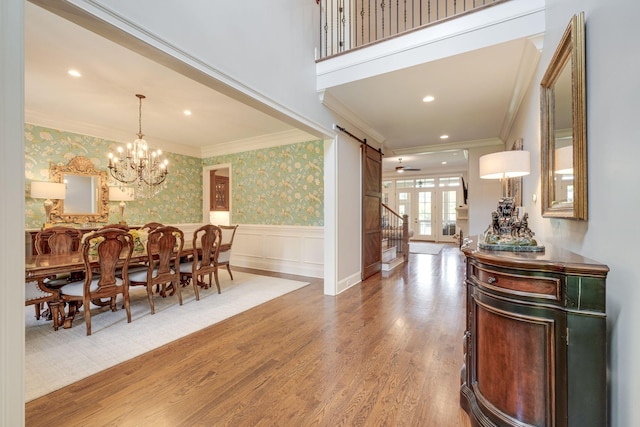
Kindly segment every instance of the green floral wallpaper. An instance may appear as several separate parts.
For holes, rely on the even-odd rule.
[[[231,217],[233,223],[287,225],[323,226],[324,201],[324,146],[322,140],[317,140],[240,153],[219,156],[203,159],[204,166],[230,163],[232,173],[232,208]]]
[[[49,181],[49,164],[67,164],[71,158],[80,155],[89,158],[97,170],[106,170],[108,165],[107,155],[123,143],[33,125],[25,124],[25,222],[27,228],[40,228],[45,221],[43,200],[29,198],[30,181]],[[202,161],[198,158],[164,152],[169,162],[169,174],[167,178],[167,187],[152,199],[126,202],[125,218],[129,224],[143,224],[153,220],[166,223],[196,223],[202,221]],[[118,203],[110,202],[109,222],[118,222],[120,218]]]
[[[164,152],[169,161],[168,186],[152,199],[127,202],[125,217],[129,224],[142,224],[153,220],[166,223],[198,223],[202,221],[202,166],[230,163],[232,167],[232,209],[231,216],[233,223],[249,224],[323,226],[324,172],[324,147],[322,139],[269,148],[202,159]],[[90,159],[98,170],[107,168],[108,162],[107,154],[124,143],[34,125],[25,124],[25,220],[27,228],[40,228],[45,221],[43,200],[29,198],[30,181],[49,181],[49,164],[67,164],[71,158],[81,155]],[[119,210],[117,202],[111,202],[109,222],[119,222]]]

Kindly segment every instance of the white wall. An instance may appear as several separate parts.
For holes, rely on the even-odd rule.
[[[19,0],[0,0],[0,201],[0,233],[2,237],[0,246],[0,426],[19,426],[24,424],[24,289],[22,285],[24,278],[24,259],[22,250],[16,250],[24,241],[24,104],[23,100],[24,82],[23,2]]]
[[[633,44],[640,39],[640,26],[636,23],[640,12],[640,3],[636,0],[547,0],[546,31],[540,65],[531,91],[523,103],[523,108],[509,139],[522,137],[526,148],[532,152],[532,165],[540,165],[539,82],[572,15],[584,10],[586,23],[588,176],[589,220],[583,222],[541,218],[540,202],[534,204],[531,199],[532,194],[540,195],[540,171],[533,168],[531,175],[524,177],[525,206],[530,215],[530,225],[542,242],[555,244],[608,265],[610,269],[607,281],[607,308],[609,340],[608,361],[610,372],[609,416],[611,425],[623,427],[640,424],[640,364],[640,334],[637,329],[640,324],[640,271],[635,265],[638,261],[640,230],[635,219],[640,207],[639,189],[640,173],[637,163],[640,156],[640,128],[637,123],[640,112],[638,97],[640,93],[640,56]]]
[[[286,121],[289,116],[316,129],[315,136],[328,135],[334,117],[317,101],[315,69],[315,47],[319,45],[319,32],[318,27],[320,8],[315,1],[281,0],[275,2],[261,1],[213,1],[201,0],[164,2],[160,4],[155,0],[122,1],[118,0],[67,0],[79,7],[183,61],[222,82],[219,89],[236,98],[233,89],[245,94],[284,114],[280,117]],[[34,0],[45,5],[48,0]],[[251,103],[251,98],[244,98],[245,102]]]
[[[502,188],[500,180],[479,179],[479,158],[483,155],[499,151],[504,151],[504,146],[495,145],[469,149],[468,189],[469,223],[468,236],[476,236],[485,232],[491,221],[491,213],[496,210],[498,201],[502,194]]]
[[[360,282],[361,276],[361,248],[362,244],[361,231],[361,221],[362,217],[361,206],[362,199],[361,190],[361,150],[359,142],[345,135],[340,135],[337,142],[338,158],[338,194],[337,217],[338,221],[337,228],[339,239],[339,245],[334,249],[337,253],[338,261],[338,278],[337,289],[338,293]]]

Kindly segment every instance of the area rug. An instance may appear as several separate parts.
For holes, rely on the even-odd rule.
[[[25,401],[29,401],[122,362],[130,359],[256,306],[307,285],[309,283],[233,271],[235,280],[231,281],[226,271],[220,271],[221,294],[217,293],[215,286],[200,290],[200,300],[196,301],[191,286],[183,289],[183,306],[178,305],[177,295],[154,298],[155,314],[151,315],[145,287],[132,287],[130,291],[132,322],[127,324],[125,311],[119,301],[117,312],[112,312],[107,308],[91,308],[92,335],[87,337],[83,312],[77,314],[71,329],[52,330],[52,321],[36,320],[33,306],[25,306]]]
[[[426,254],[435,255],[439,254],[443,247],[445,247],[445,244],[436,243],[430,242],[409,242],[409,252],[416,254]]]

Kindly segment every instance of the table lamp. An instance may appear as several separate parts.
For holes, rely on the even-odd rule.
[[[119,201],[120,215],[120,224],[126,225],[126,221],[124,219],[124,212],[126,205],[125,201],[130,201],[134,200],[134,193],[133,188],[109,187],[109,201]]]
[[[33,181],[31,184],[30,197],[37,199],[46,199],[44,202],[45,214],[46,220],[43,228],[48,228],[52,226],[51,219],[50,217],[53,204],[52,199],[57,200],[64,200],[66,193],[66,187],[64,183],[47,182]]]
[[[530,174],[530,153],[522,150],[512,150],[489,154],[480,157],[479,162],[480,179],[502,179],[502,196],[499,200],[497,210],[492,213],[492,219],[490,225],[484,233],[483,238],[479,245],[481,249],[508,251],[524,251],[531,252],[544,251],[544,246],[540,246],[533,237],[534,233],[528,228],[528,214],[526,213],[519,219],[513,196],[508,194],[507,179],[524,176]]]

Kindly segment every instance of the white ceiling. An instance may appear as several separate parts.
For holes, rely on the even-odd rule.
[[[26,1],[25,48],[25,115],[27,122],[122,141],[134,140],[138,129],[138,92],[146,96],[142,108],[142,132],[153,147],[197,156],[202,150],[226,143],[294,131],[290,125],[222,94]],[[518,77],[528,41],[522,39],[329,88],[330,95],[385,139],[384,171],[393,171],[400,156],[406,165],[422,168],[422,172],[435,173],[466,169],[466,158],[462,148],[475,141],[499,138],[510,124]],[[72,78],[66,73],[72,67],[82,72],[82,78]],[[437,99],[429,104],[421,102],[424,95],[433,95]],[[439,146],[436,153],[429,153],[429,146]],[[191,116],[183,115],[185,108],[193,111]],[[441,134],[449,134],[449,140],[440,140]]]

